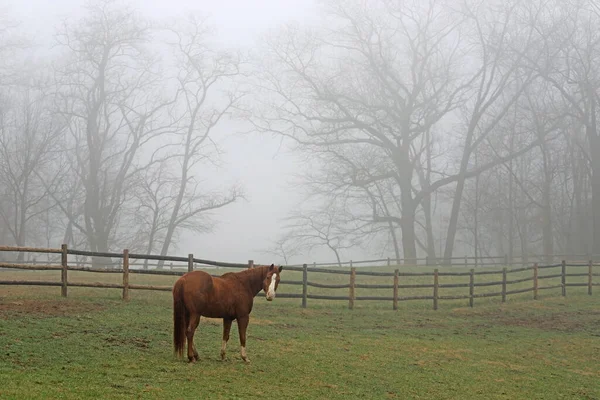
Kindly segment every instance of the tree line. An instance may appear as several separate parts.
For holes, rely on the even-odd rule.
[[[53,50],[48,59],[32,65],[30,54],[34,43],[28,43],[15,24],[6,24],[1,32],[3,59],[13,61],[2,73],[2,104],[0,108],[0,237],[17,245],[62,243],[96,252],[105,252],[125,245],[143,252],[166,254],[185,230],[203,232],[211,229],[210,211],[226,206],[243,197],[243,187],[211,188],[195,172],[204,165],[217,161],[221,150],[211,136],[244,94],[235,83],[243,61],[237,52],[218,49],[211,42],[212,33],[203,19],[192,17],[170,23],[159,23],[142,18],[135,10],[108,0],[101,0],[87,5],[85,17],[66,21],[55,33]]]
[[[420,257],[448,261],[456,252],[478,256],[506,254],[511,258],[536,253],[600,254],[600,141],[596,120],[600,91],[600,6],[592,0],[402,0],[323,0],[316,24],[289,23],[266,35],[251,52],[217,46],[208,20],[192,16],[171,23],[147,20],[133,9],[110,0],[91,2],[84,17],[67,21],[56,30],[53,46],[41,61],[30,58],[32,46],[8,17],[0,19],[0,197],[0,239],[18,245],[63,242],[76,247],[100,252],[125,246],[147,253],[168,254],[184,231],[209,232],[214,224],[209,213],[244,198],[243,187],[207,188],[201,177],[202,167],[218,162],[221,150],[214,139],[215,133],[234,120],[250,124],[253,132],[280,138],[297,152],[303,163],[301,177],[302,201],[282,227],[282,232],[270,250],[286,259],[325,246],[340,261],[345,250],[362,246],[408,260]]]
[[[341,251],[361,245],[378,246],[381,251],[412,261],[418,256],[447,261],[460,249],[459,255],[525,257],[529,254],[600,254],[600,141],[596,120],[600,82],[600,7],[596,1],[572,0],[343,1],[327,1],[322,26],[312,29],[291,25],[265,43],[265,69],[258,80],[264,91],[260,104],[261,117],[254,122],[257,130],[287,137],[316,167],[303,177],[308,202],[288,219],[288,228],[271,251],[288,257],[318,246],[329,248],[339,261]]]

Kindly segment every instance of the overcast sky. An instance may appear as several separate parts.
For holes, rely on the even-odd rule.
[[[234,132],[220,132],[221,137],[217,139],[225,151],[223,168],[212,173],[214,181],[242,182],[249,199],[230,206],[217,213],[218,224],[213,234],[187,235],[179,242],[179,250],[171,251],[183,254],[194,253],[197,257],[234,262],[244,262],[251,258],[263,263],[281,261],[259,251],[269,246],[282,231],[282,220],[298,201],[298,195],[294,194],[289,184],[291,175],[298,167],[292,155],[280,148],[278,139],[259,135],[241,135]],[[316,14],[316,6],[312,0],[227,0],[213,1],[183,0],[155,1],[133,0],[127,2],[147,16],[154,19],[185,16],[189,12],[208,16],[210,21],[217,29],[219,41],[236,46],[252,48],[261,35],[288,21],[310,23]],[[50,44],[56,27],[64,17],[76,18],[84,14],[85,0],[0,0],[9,15],[22,22],[22,27],[44,45]],[[332,261],[332,256],[324,251],[307,257],[305,262],[320,261]]]

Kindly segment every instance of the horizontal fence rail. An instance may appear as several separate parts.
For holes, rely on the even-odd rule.
[[[442,267],[455,266],[462,267],[509,266],[529,266],[536,262],[550,264],[556,261],[563,260],[567,260],[586,263],[591,259],[600,258],[600,255],[592,254],[563,254],[541,255],[536,254],[528,255],[515,255],[511,258],[508,254],[496,256],[456,256],[447,258],[442,256],[438,257],[420,257],[407,259],[401,258],[387,258],[353,261],[354,260],[336,262],[318,263],[313,263],[312,267],[356,267],[360,268],[372,266],[373,265],[393,267],[398,266],[437,266]],[[290,266],[301,268],[303,264],[295,264]]]
[[[337,268],[332,264],[326,264],[327,268],[304,264],[300,266],[285,266],[285,271],[300,272],[303,279],[283,279],[280,284],[279,298],[301,299],[301,306],[306,308],[310,299],[338,301],[347,301],[350,309],[354,308],[355,301],[371,301],[390,302],[393,309],[397,309],[400,301],[426,300],[432,302],[433,310],[438,309],[439,300],[467,300],[470,307],[474,307],[474,298],[500,297],[502,302],[506,302],[507,296],[531,292],[533,299],[539,299],[539,291],[561,289],[561,296],[566,296],[568,287],[586,287],[588,295],[592,295],[593,287],[600,285],[594,278],[600,277],[600,273],[596,272],[600,265],[592,262],[564,261],[555,264],[527,266],[509,269],[505,267],[496,270],[472,268],[466,271],[445,270],[437,268],[432,271],[403,271],[397,268],[392,271],[369,271],[351,264],[349,268]],[[125,249],[122,253],[96,252],[69,249],[64,245],[59,249],[0,246],[0,252],[58,254],[60,264],[45,264],[18,262],[0,262],[0,269],[11,269],[47,271],[61,271],[60,281],[0,280],[0,285],[61,286],[61,296],[67,297],[69,287],[80,287],[121,289],[123,300],[129,300],[130,290],[172,291],[172,286],[131,284],[129,280],[130,274],[179,276],[199,268],[252,268],[256,265],[251,259],[246,264],[221,262],[196,258],[191,253],[187,257],[134,254]],[[69,271],[120,274],[123,283],[81,282],[68,281]],[[132,260],[145,260],[164,261],[179,263],[176,271],[171,263],[170,269],[144,269],[132,268]],[[117,265],[111,262],[110,266],[98,267],[93,263],[76,261],[76,265],[69,264],[68,256],[101,257],[120,260]],[[334,275],[335,279],[347,281],[337,283],[309,280],[309,274],[319,280],[324,274]],[[347,294],[309,293],[309,288],[326,289],[333,291],[346,290]],[[386,283],[363,283],[356,280],[368,278],[386,279]],[[286,293],[281,287],[301,286],[302,293]],[[439,292],[448,289],[465,289],[462,294],[444,294]],[[363,263],[382,262],[382,269],[391,264],[386,260],[368,260]],[[428,290],[429,294],[417,295],[405,292],[412,290]],[[407,282],[411,279],[431,279],[426,283]],[[490,292],[478,292],[478,288],[499,288]],[[580,278],[581,282],[571,282],[568,278]],[[514,288],[510,286],[524,284],[528,286]],[[493,280],[481,280],[488,276]],[[515,277],[518,273],[526,276]],[[560,283],[550,281],[559,279]],[[382,295],[375,295],[378,290]]]

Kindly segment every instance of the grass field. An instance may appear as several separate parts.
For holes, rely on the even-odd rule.
[[[600,295],[587,296],[585,288],[572,288],[566,298],[559,296],[561,290],[544,292],[541,300],[533,301],[530,295],[510,297],[504,305],[497,299],[481,299],[472,310],[462,301],[440,303],[440,310],[432,311],[430,302],[405,302],[394,312],[389,303],[359,302],[354,310],[347,310],[347,303],[310,300],[308,309],[300,309],[298,299],[278,299],[268,304],[261,295],[257,297],[248,332],[248,354],[253,363],[246,365],[241,361],[236,326],[232,331],[227,361],[220,362],[221,322],[216,320],[202,320],[196,339],[200,360],[196,365],[173,357],[171,341],[171,296],[164,292],[132,291],[130,303],[120,301],[121,290],[114,289],[69,288],[69,298],[59,298],[60,287],[0,286],[0,398],[203,398],[242,399],[247,398],[346,399],[350,398],[459,399],[600,399]],[[132,283],[170,283],[176,277],[132,276]],[[69,275],[70,280],[109,280],[119,282],[119,276],[74,274]],[[11,273],[42,279],[57,272]]]

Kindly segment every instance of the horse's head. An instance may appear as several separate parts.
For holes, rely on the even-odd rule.
[[[283,268],[282,266],[276,267],[272,263],[268,270],[266,277],[263,282],[263,289],[266,295],[267,301],[271,301],[275,298],[278,285],[280,281],[280,273]]]

